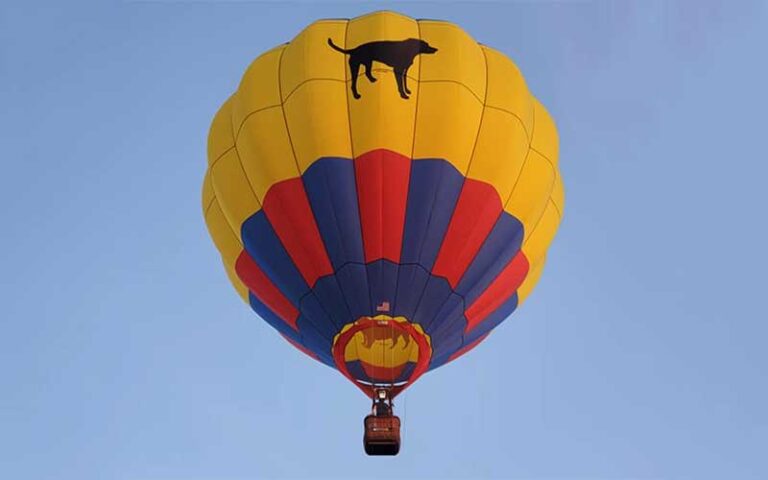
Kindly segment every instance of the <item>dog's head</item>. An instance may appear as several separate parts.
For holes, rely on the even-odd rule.
[[[438,49],[429,45],[426,41],[422,40],[419,40],[419,53],[424,54],[433,54],[438,51]]]
[[[434,54],[438,49],[431,46],[425,41],[420,39],[412,38],[403,41],[402,43],[407,46],[412,55],[427,54]]]

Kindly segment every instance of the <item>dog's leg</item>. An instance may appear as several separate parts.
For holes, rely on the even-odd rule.
[[[349,62],[351,74],[351,88],[353,95],[356,100],[362,98],[357,89],[357,80],[361,64],[353,59],[351,56]]]
[[[365,64],[365,74],[368,79],[373,83],[374,83],[378,80],[372,75],[372,61]]]
[[[410,97],[405,93],[403,83],[403,78],[404,70],[398,69],[393,70],[395,76],[399,93],[402,98],[407,99]]]
[[[407,84],[407,78],[408,70],[407,67],[403,73],[403,83],[404,91],[409,95],[412,93],[408,87]]]

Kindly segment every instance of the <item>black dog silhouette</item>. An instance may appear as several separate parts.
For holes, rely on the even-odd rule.
[[[376,61],[392,67],[397,83],[399,93],[402,98],[408,99],[411,92],[407,86],[407,73],[409,68],[413,63],[415,57],[420,54],[433,54],[438,51],[424,40],[411,38],[400,41],[376,41],[363,44],[351,49],[343,49],[334,44],[331,38],[328,38],[328,44],[334,49],[342,53],[350,55],[349,62],[352,79],[351,88],[355,99],[361,98],[357,88],[357,79],[361,65],[365,65],[365,75],[372,83],[377,80],[372,74],[372,63]]]

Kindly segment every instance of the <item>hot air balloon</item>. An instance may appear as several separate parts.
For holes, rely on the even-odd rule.
[[[373,414],[366,417],[365,447],[368,454],[396,454],[399,449],[399,420],[392,412],[392,399],[424,374],[472,350],[526,300],[539,278],[562,215],[564,196],[558,165],[558,136],[551,116],[531,94],[517,66],[502,53],[477,42],[456,25],[443,21],[414,19],[392,12],[377,12],[353,19],[320,20],[310,25],[290,42],[265,52],[250,64],[234,94],[225,101],[213,120],[208,141],[208,167],[203,184],[202,199],[205,221],[233,286],[254,311],[300,351],[340,372],[374,401]]]

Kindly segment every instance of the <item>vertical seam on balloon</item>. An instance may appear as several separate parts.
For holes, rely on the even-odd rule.
[[[245,179],[260,209],[261,209],[263,204],[262,199],[259,198],[248,174],[244,167],[237,145],[237,140],[234,136],[234,131],[232,128],[232,112],[230,112],[229,118],[230,128],[233,134],[233,148],[238,160],[238,163]],[[233,96],[233,102],[235,97],[237,96]],[[211,176],[213,173],[211,170]],[[242,228],[239,225],[238,228]]]
[[[427,236],[425,235],[418,250],[418,255],[416,265],[418,265],[425,270],[428,275],[427,281],[425,282],[415,306],[414,313],[417,311],[423,300],[431,277],[432,277],[431,268],[434,264],[434,260],[431,266],[427,268],[421,264],[421,255],[424,245]],[[418,108],[420,95],[421,79],[421,70],[422,64],[420,59],[419,68],[419,88],[416,107],[418,113]],[[441,181],[438,181],[438,188],[436,188],[432,199],[431,206],[434,207],[437,197],[437,192]],[[411,155],[413,163],[414,150],[415,152],[416,130],[414,126],[414,136]],[[434,208],[430,208],[429,215],[427,221],[427,229],[431,221],[434,210]],[[441,165],[440,172],[440,179],[442,180],[445,170]],[[434,318],[430,318],[430,326]],[[443,232],[443,236],[447,229],[448,225],[446,225],[446,229]],[[418,21],[419,27],[419,33],[420,31],[420,25]],[[458,195],[456,200],[458,201]],[[455,210],[455,203],[454,208]],[[463,304],[463,297],[462,302]]]
[[[413,163],[418,117],[418,109],[421,90],[421,76],[423,60],[419,57],[418,76],[416,83],[416,96],[414,110],[414,116],[412,132],[412,140],[411,151],[408,160],[408,183],[405,194],[406,198],[403,215],[402,222],[399,257],[396,264],[395,262],[396,270],[395,285],[393,303],[391,313],[397,313],[393,310],[397,307],[397,299],[399,286],[400,262],[402,258],[404,246],[406,224],[410,191],[410,184],[412,179]],[[421,42],[422,38],[420,23],[416,19],[415,23],[417,30],[417,37]],[[403,78],[403,83],[407,82],[407,78]],[[382,227],[382,237],[384,235]],[[382,188],[382,195],[384,191]]]
[[[301,178],[302,173],[298,163],[292,138],[290,132],[285,112],[285,108],[282,95],[282,62],[284,53],[288,46],[281,51],[278,61],[278,69],[277,76],[278,90],[281,102],[280,103],[280,107],[287,137],[291,150],[292,155],[296,168],[297,176]],[[302,188],[306,191],[304,188],[303,179],[302,180]]]
[[[551,203],[551,198],[548,199],[547,205],[546,205],[531,231],[531,235],[526,238],[520,248],[524,247],[533,236],[536,230],[545,216],[549,206],[549,203]],[[560,218],[557,219],[560,220]]]
[[[341,63],[345,78],[344,85],[344,89],[347,101],[347,118],[351,159],[350,160],[352,166],[353,180],[355,187],[355,200],[358,201],[357,196],[357,191],[354,156],[351,129],[351,123],[349,109],[349,90],[346,83],[347,68],[346,63],[346,56],[341,56]],[[337,274],[347,262],[345,262],[337,269],[331,264],[334,271],[332,275],[349,314],[352,321],[355,321],[352,317],[352,310],[346,295],[337,276]],[[345,23],[344,40],[343,44],[345,49],[347,48],[347,33],[349,26],[349,18]],[[364,246],[361,230],[360,235],[360,244],[364,259]],[[335,206],[332,201],[331,210],[335,220],[337,220],[335,213]],[[359,205],[358,206],[358,224],[360,222]],[[340,233],[338,221],[336,221],[336,228]],[[327,185],[327,178],[324,174],[324,180]],[[343,325],[337,331],[338,334],[343,327]],[[341,233],[338,238],[343,239]],[[344,244],[342,240],[342,249],[344,249]],[[332,344],[331,350],[334,348]]]
[[[475,140],[470,158],[464,178],[462,188],[463,189],[470,171],[475,154],[480,134],[481,134],[483,122],[485,118],[485,113],[488,96],[488,64],[487,55],[484,49],[478,45],[479,48],[483,55],[485,70],[485,86],[483,102],[483,108],[481,112],[481,116],[477,131]],[[464,320],[464,330],[469,321],[466,318],[466,310],[467,306],[463,295],[459,295],[462,299],[464,313],[462,317]],[[462,275],[462,278],[464,276],[476,257],[482,247],[482,244],[467,266]],[[465,340],[465,336],[462,332],[461,344],[463,347]],[[503,212],[503,204],[499,216],[500,217]],[[461,279],[459,277],[457,284],[460,283]],[[498,216],[496,221],[498,222]]]
[[[478,46],[483,55],[485,66],[485,85],[484,98],[482,104],[481,116],[479,121],[474,143],[468,164],[466,170],[462,175],[462,184],[459,190],[459,196],[455,205],[447,228],[449,228],[452,220],[456,212],[456,208],[467,180],[467,177],[469,173],[481,131],[485,112],[488,90],[488,64],[485,52],[480,46]],[[445,233],[439,249],[438,250],[438,258],[445,239]],[[468,262],[471,266],[472,261]],[[502,206],[502,213],[503,211],[503,204]],[[434,269],[434,263],[432,267]]]
[[[366,262],[365,243],[365,237],[363,229],[362,212],[362,208],[360,202],[360,187],[358,184],[357,170],[356,166],[357,156],[355,152],[354,137],[352,129],[352,113],[350,97],[350,89],[345,87],[345,91],[347,100],[348,124],[350,139],[350,152],[352,156],[353,167],[353,171],[355,179],[355,189],[356,199],[358,206],[358,216],[360,228],[360,234],[363,250],[363,258],[364,274],[366,281],[366,287],[368,291],[368,302],[369,313],[372,306],[370,283],[368,279],[368,270]],[[345,30],[344,45],[344,49],[348,49],[349,28],[352,20],[348,20]],[[348,74],[351,82],[351,74],[344,56],[345,62],[344,68],[345,74],[345,84],[347,79]]]
[[[208,212],[213,205],[214,202],[216,202],[217,198],[214,191],[212,195],[212,199],[208,202],[208,204],[203,210],[204,215],[204,219],[207,218]],[[213,188],[212,185],[211,188]]]
[[[285,51],[288,47],[287,46],[280,51],[277,75],[278,91],[280,98],[280,107],[285,128],[292,154],[297,170],[297,174],[302,182],[302,188],[306,194],[306,190],[304,187],[303,178],[301,178],[301,171],[299,167],[285,112],[282,95],[282,81],[281,77],[282,69],[282,62]],[[302,307],[302,301],[306,296],[310,294],[314,295],[313,289],[314,285],[309,285],[307,282],[308,291],[298,299],[298,303],[297,308],[299,313],[296,321],[298,327],[298,320],[303,316]],[[288,255],[295,268],[300,272],[299,267],[289,253],[287,248],[282,242],[278,235],[274,235]],[[305,322],[318,333],[321,338],[326,338],[318,328],[311,321]],[[321,308],[330,319],[330,316],[318,298],[315,296]],[[302,345],[308,348],[304,341],[304,334],[300,331]],[[266,219],[271,226],[268,215]],[[316,278],[315,284],[318,282]],[[320,240],[323,241],[321,236]],[[323,247],[325,248],[324,242]]]
[[[436,183],[436,187],[431,198],[430,207],[425,227],[425,234],[423,237],[417,250],[418,255],[416,259],[420,264],[423,251],[427,236],[426,234],[429,230],[435,208],[434,208],[437,198],[439,188],[443,180],[445,169],[440,165],[438,178]],[[434,259],[429,267],[430,271],[434,264]],[[445,235],[445,229],[442,234]],[[454,211],[455,209],[455,202],[454,204]]]
[[[362,223],[358,183],[357,185],[356,164],[356,158],[354,140],[352,129],[352,115],[350,97],[350,89],[347,85],[347,79],[351,81],[351,77],[345,55],[342,59],[345,81],[345,93],[347,105],[347,122],[349,137],[350,152],[351,156],[355,189],[355,198],[358,208],[358,223],[360,231],[360,239],[362,250],[362,257],[363,265],[365,265],[365,247]],[[348,49],[348,37],[351,20],[347,18],[344,34],[344,49]],[[337,277],[336,281],[339,285],[339,290],[347,303],[346,292],[342,289]],[[355,357],[359,359],[358,342],[354,341]],[[367,283],[367,268],[364,267],[366,271],[365,274]],[[369,308],[370,306],[370,294],[369,292]],[[370,288],[371,287],[367,286],[368,289],[370,293]],[[353,318],[352,322],[358,320]],[[343,353],[346,354],[346,347]],[[349,313],[352,314],[351,308]],[[333,345],[331,349],[333,352]]]
[[[330,211],[333,218],[333,223],[335,227],[342,245],[342,250],[344,250],[343,236],[339,227],[339,222],[335,210],[335,206],[332,198],[328,198],[331,205]],[[351,309],[345,295],[344,295],[336,274],[339,271],[335,269],[331,275],[338,288],[349,315],[351,318]],[[322,169],[323,182],[326,187],[330,186],[328,180],[326,171]],[[339,329],[343,327],[343,323],[340,327],[332,317],[332,320]],[[330,267],[334,268],[332,262]],[[317,279],[319,283],[321,278]],[[326,190],[330,190],[330,188],[326,188]],[[329,262],[330,260],[330,254],[329,256]],[[310,206],[311,208],[311,201]]]
[[[462,174],[462,184],[459,190],[459,196],[455,205],[448,224],[448,228],[455,214],[459,199],[466,183],[467,177],[469,173],[480,134],[485,113],[488,91],[488,65],[487,56],[484,49],[478,43],[478,47],[483,54],[485,70],[485,82],[484,97],[482,103],[481,117],[478,126],[470,158],[465,172],[458,172]],[[466,308],[465,297],[452,289],[452,292],[457,294],[461,299],[464,311]],[[438,258],[445,240],[445,233],[439,249],[438,250]],[[417,309],[423,298],[423,293],[417,306]],[[434,267],[434,262],[429,272],[431,274]],[[465,315],[463,315],[465,325],[467,323]],[[462,336],[462,345],[464,341],[463,334]],[[432,322],[430,322],[431,327]]]
[[[224,156],[231,150],[234,152],[238,160],[238,164],[249,187],[259,209],[261,208],[261,203],[248,177],[241,160],[233,134],[232,139],[234,143],[231,149],[224,153],[215,160],[217,161]],[[222,213],[226,222],[230,227],[243,248],[244,250],[244,244],[240,230],[243,225],[233,225],[226,214],[224,214],[224,210],[222,208]],[[212,164],[208,169],[208,171],[210,180],[213,191],[218,199],[216,184],[214,180],[215,176],[212,166]],[[228,115],[230,128],[230,133],[232,133],[232,118],[231,103]],[[219,206],[221,210],[221,203],[219,201]]]
[[[222,215],[225,219],[225,223],[229,228],[230,232],[234,235],[237,242],[240,246],[244,249],[242,241],[237,234],[236,230],[233,229],[231,224],[226,220],[226,216],[224,215],[222,209]],[[204,215],[204,218],[207,222],[209,209],[212,208],[214,203],[218,206],[221,211],[221,204],[215,196]],[[234,268],[234,263],[233,266]]]
[[[540,156],[546,160],[552,169],[554,175],[553,184],[550,190],[548,200],[552,202],[557,212],[559,218],[562,219],[562,213],[560,208],[554,201],[552,196],[557,182],[560,177],[558,169],[554,161],[534,147],[530,147],[530,150],[536,152]]]
[[[483,121],[485,114],[488,90],[488,63],[486,54],[483,48],[479,44],[478,47],[483,54],[485,69],[485,84],[484,97],[482,103],[481,117],[478,126],[470,158],[465,172],[462,173],[462,183],[457,200],[446,230],[450,225],[452,219],[455,214],[455,210],[461,195],[461,192],[464,188],[471,166],[481,130]],[[466,308],[466,303],[463,295],[462,295],[452,289],[450,290],[461,298],[462,308],[465,312]],[[439,249],[438,250],[438,257],[445,239],[445,233]],[[423,298],[424,293],[423,292],[417,304],[417,309],[424,297]],[[466,327],[467,321],[465,315],[462,315]],[[429,325],[431,326],[435,318],[432,318]],[[434,268],[434,262],[431,269],[430,267],[430,275],[432,272],[432,268]],[[462,333],[462,346],[464,342],[464,337]],[[426,292],[426,285],[424,290]],[[468,264],[471,265],[472,261]],[[502,207],[502,213],[503,211],[503,205]],[[430,219],[431,217],[431,211],[430,213]]]
[[[506,200],[503,205],[503,209],[507,209],[506,208],[518,184],[524,168],[527,163],[529,158],[536,126],[536,111],[534,106],[532,113],[532,122],[531,135],[529,139],[529,143],[525,158],[518,172],[517,176],[508,196]],[[530,93],[528,97],[530,101]],[[525,224],[524,226],[524,232],[525,230]]]
[[[350,150],[355,182],[355,188],[356,200],[358,204],[358,217],[360,228],[360,236],[363,247],[363,262],[365,259],[364,238],[362,228],[362,220],[360,216],[361,209],[360,208],[359,191],[357,183],[356,166],[356,158],[354,140],[352,129],[352,118],[351,105],[349,97],[349,90],[346,86],[347,75],[351,75],[348,71],[348,66],[346,61],[346,57],[341,57],[344,59],[345,87],[345,92],[347,103],[347,120],[350,143]],[[344,48],[348,50],[348,35],[350,20],[348,19],[345,29],[344,38]]]
[[[236,237],[241,245],[242,246],[244,242],[241,237],[241,234],[237,233],[237,231],[232,223],[228,217],[224,212],[221,202],[216,201],[218,204],[226,223],[235,234]],[[213,171],[209,171],[209,175],[211,179],[212,188],[214,189],[214,193],[216,193],[215,175]]]
[[[555,174],[552,181],[547,194],[547,202],[542,210],[535,223],[530,235],[524,238],[521,246],[521,250],[528,242],[532,238],[534,233],[546,214],[549,204],[551,201],[552,193],[556,184],[557,178],[557,172],[555,169]],[[556,210],[559,214],[559,211],[553,201],[552,203]],[[558,219],[562,218],[558,214]]]
[[[561,220],[562,218],[562,214],[561,210],[553,199],[551,195],[550,196],[548,200],[551,204],[552,204],[556,211],[559,219]]]
[[[421,89],[421,85],[422,59],[419,58],[418,77],[416,81],[416,95],[414,111],[414,117],[412,133],[412,142],[411,151],[409,157],[409,171],[408,184],[406,192],[405,212],[403,218],[403,225],[400,250],[400,257],[397,264],[397,275],[395,285],[395,295],[393,301],[393,313],[397,303],[399,288],[399,277],[403,252],[405,248],[406,228],[407,224],[410,190],[410,186],[413,179],[414,152],[415,150],[416,134],[418,122],[418,112]],[[415,20],[419,40],[422,40],[420,21]]]

